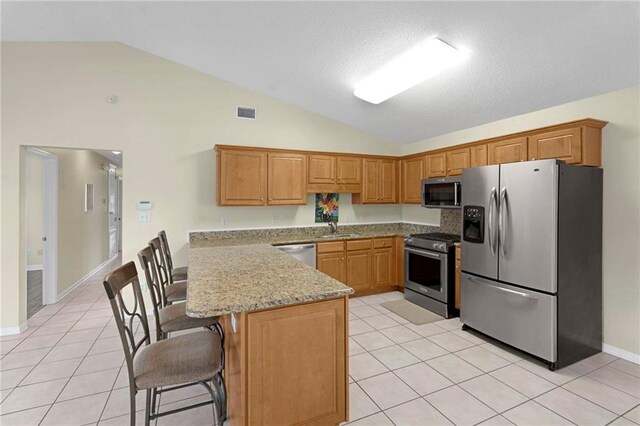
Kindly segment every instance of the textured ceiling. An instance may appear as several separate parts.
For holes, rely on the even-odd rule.
[[[410,143],[426,138],[563,103],[639,84],[640,21],[639,2],[258,2],[2,2],[2,39],[18,41],[118,41],[285,101],[399,143]],[[353,85],[386,61],[419,42],[434,35],[453,45],[466,47],[472,54],[465,63],[379,105],[372,105],[352,96]]]

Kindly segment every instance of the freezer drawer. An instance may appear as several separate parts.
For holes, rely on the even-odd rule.
[[[471,275],[463,272],[461,276],[461,320],[465,324],[496,339],[550,362],[556,362],[557,354],[557,298],[554,296],[527,290]]]

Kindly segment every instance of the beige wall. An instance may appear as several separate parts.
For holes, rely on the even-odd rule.
[[[610,121],[603,131],[603,152],[604,186],[603,255],[604,343],[640,355],[640,86],[581,100],[539,111],[510,118],[428,139],[403,147],[403,155],[501,135],[588,117]],[[406,220],[423,214],[421,207],[405,205],[402,217]]]
[[[221,218],[229,218],[228,228],[255,226],[272,226],[274,215],[278,216],[278,226],[313,224],[313,206],[265,208],[219,208],[215,206],[215,167],[213,147],[216,143],[398,155],[401,148],[380,138],[324,118],[269,97],[263,96],[185,67],[116,43],[2,43],[2,157],[1,276],[1,328],[14,327],[26,319],[21,307],[24,297],[24,279],[19,271],[24,269],[26,240],[21,233],[21,163],[25,164],[21,145],[122,150],[124,157],[123,256],[125,261],[134,259],[137,251],[162,228],[166,228],[179,264],[185,262],[188,230],[220,228]],[[401,220],[401,208],[397,206],[351,206],[349,196],[344,196],[341,205],[341,217],[350,216],[350,222]],[[250,105],[259,108],[256,122],[234,119],[236,105]],[[151,223],[137,223],[136,203],[140,200],[152,200]],[[105,100],[108,95],[118,95],[118,102],[112,105]]]
[[[27,220],[26,228],[27,232],[27,266],[42,266],[43,260],[43,244],[42,237],[44,236],[43,223],[43,176],[44,164],[42,159],[32,155],[28,155],[26,159],[27,174],[26,185],[26,194]]]
[[[45,150],[57,156],[58,160],[58,245],[57,293],[59,295],[94,269],[108,259],[108,250],[107,173],[100,168],[110,160],[88,150],[45,148]],[[94,184],[94,209],[90,212],[84,213],[84,188],[87,183]]]

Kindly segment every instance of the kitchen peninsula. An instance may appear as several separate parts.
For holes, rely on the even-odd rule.
[[[354,293],[352,289],[268,244],[233,245],[216,246],[215,242],[192,244],[189,253],[189,283],[187,297],[187,314],[194,317],[223,316],[222,322],[225,332],[225,378],[228,396],[228,417],[232,425],[291,424],[335,425],[347,420],[348,402],[348,295]]]

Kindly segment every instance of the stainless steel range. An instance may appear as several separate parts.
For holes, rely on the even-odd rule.
[[[413,234],[405,239],[405,299],[446,318],[457,316],[458,313],[454,306],[455,250],[454,244],[460,241],[460,236],[455,234],[435,233]]]

